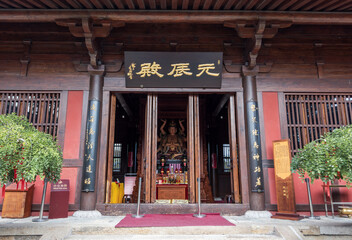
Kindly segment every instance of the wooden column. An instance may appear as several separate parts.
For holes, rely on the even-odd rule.
[[[248,69],[245,65],[242,68],[242,77],[244,94],[245,112],[246,130],[246,134],[248,155],[248,160],[250,168],[250,187],[251,191],[250,198],[250,210],[265,210],[264,187],[264,183],[262,163],[261,149],[260,132],[259,121],[258,108],[257,97],[256,76],[258,72],[258,66],[252,69]]]
[[[99,166],[98,161],[98,144],[101,115],[102,88],[104,79],[105,67],[103,65],[96,68],[89,66],[88,71],[90,74],[90,78],[89,99],[87,120],[86,125],[84,157],[83,162],[82,186],[81,199],[81,210],[95,210],[97,194],[96,193],[96,181],[97,175],[96,166]]]

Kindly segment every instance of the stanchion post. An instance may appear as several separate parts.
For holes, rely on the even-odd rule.
[[[140,213],[140,203],[141,187],[142,179],[143,178],[139,177],[139,181],[138,192],[138,196],[137,209],[137,213],[136,215],[132,215],[133,218],[141,218],[145,216],[143,215],[138,214]]]
[[[310,215],[309,219],[320,219],[320,217],[315,217],[314,215],[312,201],[310,187],[310,182],[309,178],[305,178],[305,180],[307,187],[308,196],[310,208],[311,217]]]
[[[200,178],[197,178],[198,192],[198,214],[194,214],[193,216],[199,218],[203,218],[207,215],[204,214],[201,214],[201,198],[200,183]]]
[[[48,221],[48,218],[43,218],[44,205],[46,193],[47,185],[47,183],[48,181],[46,177],[44,180],[44,185],[43,189],[41,205],[39,218],[36,218],[32,219],[32,222],[43,222]]]

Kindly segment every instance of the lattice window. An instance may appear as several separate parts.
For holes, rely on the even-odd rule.
[[[122,153],[122,144],[120,143],[115,143],[114,145],[113,162],[113,171],[116,172],[120,172],[121,170]]]
[[[330,131],[341,126],[352,124],[352,94],[316,94],[312,93],[310,94],[286,94],[285,96],[287,117],[288,129],[288,134],[291,141],[291,146],[292,154],[296,153],[301,148],[306,144],[317,139],[326,132]]]
[[[54,137],[58,136],[57,135],[58,123],[59,118],[60,96],[60,92],[0,92],[0,114],[7,114],[15,112],[19,115],[25,115],[33,125],[35,127],[39,130],[50,134]]]
[[[230,144],[223,144],[223,158],[224,172],[230,172],[231,170],[231,166],[230,149]]]

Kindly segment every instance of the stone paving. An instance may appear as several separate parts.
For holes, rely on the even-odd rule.
[[[223,216],[229,221],[237,225],[235,226],[177,227],[159,227],[137,228],[115,228],[116,224],[123,219],[124,216],[103,216],[91,218],[86,217],[71,217],[60,219],[51,219],[46,222],[38,223],[32,222],[33,217],[22,219],[16,219],[0,218],[0,240],[4,239],[8,240],[37,239],[45,240],[62,239],[124,239],[128,240],[141,239],[149,239],[154,240],[163,239],[174,240],[179,239],[188,240],[186,239],[194,240],[203,239],[207,240],[238,239],[284,239],[288,240],[313,239],[352,239],[352,219],[341,217],[323,217],[319,220],[306,218],[299,221],[273,219],[264,214],[260,216],[248,214],[242,216]]]

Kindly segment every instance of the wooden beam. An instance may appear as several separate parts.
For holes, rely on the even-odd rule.
[[[97,9],[104,9],[104,8],[102,4],[99,0],[90,0]]]
[[[346,0],[346,1],[336,4],[333,6],[326,8],[325,11],[337,10],[339,10],[337,11],[342,10],[351,6],[352,5],[351,3],[352,1],[350,0]],[[348,4],[350,5],[347,5]]]
[[[267,10],[273,10],[281,4],[281,3],[285,1],[286,0],[277,0],[275,1],[267,7]]]
[[[112,2],[110,1],[112,0],[101,0],[106,7],[110,9],[114,9],[115,8]]]
[[[324,0],[318,0],[314,1],[301,9],[304,11],[306,11],[310,10],[316,6],[322,3]]]
[[[279,11],[283,11],[287,9],[297,2],[299,0],[291,0],[286,3],[282,5],[278,8]]]
[[[113,0],[116,5],[119,9],[125,9],[125,8],[121,0]]]
[[[225,0],[216,0],[216,1],[213,8],[215,10],[219,10],[222,6]]]
[[[193,10],[199,10],[200,2],[200,0],[194,0],[193,6]]]
[[[234,10],[241,10],[244,5],[246,4],[247,0],[241,0],[235,5]]]
[[[172,0],[172,10],[177,10],[177,6],[178,0]]]
[[[336,2],[341,2],[341,0],[331,0],[323,4],[316,6],[318,7],[313,8],[313,11],[319,11],[324,9],[332,5],[333,6],[337,5],[336,4]],[[342,1],[343,3],[343,0]]]
[[[189,0],[182,0],[182,10],[188,10]]]
[[[203,5],[203,10],[208,10],[210,8],[212,1],[213,0],[205,0],[204,4]]]
[[[9,6],[3,3],[0,3],[0,7],[5,8],[9,8]]]
[[[299,9],[311,1],[312,0],[301,0],[303,1],[299,1],[295,4],[288,10],[292,11],[295,11]]]
[[[1,0],[1,1],[10,6],[16,8],[21,8],[23,7],[18,4],[13,2],[13,0]]]
[[[249,3],[248,2],[244,9],[246,10],[250,10],[257,4],[259,0],[250,0]]]
[[[25,7],[30,9],[34,7],[33,6],[21,0],[15,0],[15,2]]]
[[[65,3],[61,0],[53,0],[54,2],[62,8],[66,9],[70,9],[70,6]]]
[[[76,0],[79,2],[85,7],[89,9],[93,9],[95,7],[91,4],[92,3],[86,0]]]
[[[224,10],[228,10],[231,9],[235,2],[239,1],[237,0],[227,0],[229,1],[225,4],[224,9]]]
[[[259,19],[265,20],[269,22],[282,21],[292,22],[292,24],[329,25],[352,25],[352,14],[340,13],[292,12],[273,12],[266,11],[260,12],[250,11],[252,12],[234,11],[199,11],[195,12],[183,11],[146,11],[141,14],[141,11],[122,11],[117,14],[113,11],[95,10],[86,10],[82,11],[72,10],[52,10],[50,11],[36,10],[25,11],[24,10],[5,10],[1,11],[0,18],[0,22],[54,22],[58,20],[84,18],[103,19],[106,21],[121,21],[131,23],[186,23],[209,24],[223,24],[224,22],[239,21],[256,21]]]
[[[228,100],[230,96],[229,94],[225,94],[219,102],[217,106],[213,112],[212,115],[214,117],[216,117],[220,112]]]
[[[75,0],[66,0],[66,2],[72,6],[74,8],[78,8],[78,9],[82,7],[80,3],[79,3]]]
[[[267,6],[271,1],[272,0],[263,0],[256,8],[256,10],[261,10]]]
[[[145,5],[144,0],[137,0],[139,10],[140,9],[145,9]]]
[[[132,112],[130,108],[126,102],[124,98],[121,93],[117,93],[116,96],[122,107],[125,111],[129,117],[131,121],[133,118],[134,117]]]
[[[149,0],[149,5],[150,9],[155,10],[156,8],[156,1],[154,0]]]
[[[53,9],[57,9],[58,7],[58,5],[52,1],[50,0],[41,0],[39,1],[46,5],[50,8]]]
[[[166,10],[167,8],[167,4],[166,0],[160,0],[160,6],[162,10]]]

